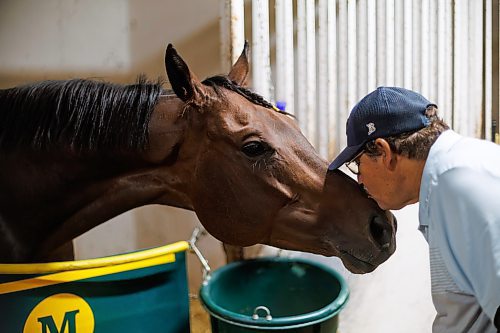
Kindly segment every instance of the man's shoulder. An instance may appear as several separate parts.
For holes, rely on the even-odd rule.
[[[443,133],[434,144],[430,151],[423,171],[419,196],[421,208],[420,216],[423,224],[429,218],[429,202],[439,200],[443,206],[453,206],[457,200],[457,196],[482,195],[500,190],[500,146],[488,141],[464,137],[450,130]]]
[[[454,169],[460,169],[472,171],[487,172],[497,173],[500,177],[500,146],[489,141],[468,137],[462,136],[450,130],[445,132],[440,136],[431,149],[428,157],[431,167],[429,171],[437,177]]]

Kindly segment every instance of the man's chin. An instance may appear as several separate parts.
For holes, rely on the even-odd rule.
[[[390,210],[395,209],[392,206],[384,202],[379,201],[374,198],[375,201],[379,207],[380,208],[383,210]]]
[[[406,202],[398,202],[390,204],[388,203],[380,202],[374,199],[379,207],[383,210],[388,211],[396,211],[401,209],[411,204],[418,202],[418,199],[417,201],[413,200],[410,200]]]
[[[399,205],[397,206],[393,205],[389,205],[389,204],[376,201],[378,206],[383,210],[387,211],[394,210],[398,210],[404,207],[406,205]]]

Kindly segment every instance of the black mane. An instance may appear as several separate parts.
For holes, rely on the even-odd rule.
[[[293,115],[286,112],[278,109],[271,103],[266,100],[259,94],[255,93],[248,89],[238,85],[234,82],[230,80],[227,76],[219,75],[205,79],[202,83],[206,85],[214,88],[216,92],[220,92],[220,87],[223,87],[227,89],[237,93],[244,97],[249,101],[253,103],[276,111],[280,113],[288,115],[294,117]]]
[[[44,81],[4,90],[0,90],[0,149],[7,150],[28,146],[34,149],[44,149],[56,144],[62,144],[78,151],[94,150],[103,148],[120,149],[143,149],[147,144],[148,121],[163,90],[160,83],[150,83],[141,77],[136,84],[121,85],[97,81],[78,79],[63,81]]]
[[[144,77],[140,77],[136,84],[122,85],[92,80],[78,79],[60,81],[48,80],[12,88],[0,90],[0,150],[11,150],[21,147],[30,147],[39,150],[47,149],[54,145],[66,146],[77,151],[91,151],[100,149],[127,150],[144,149],[148,142],[148,124],[152,113],[160,95],[165,92],[160,82],[155,83],[147,82]],[[259,95],[233,82],[226,76],[215,76],[205,79],[202,84],[213,87],[219,93],[221,87],[234,91],[253,103],[276,110],[274,106]],[[278,111],[285,114],[289,113]]]

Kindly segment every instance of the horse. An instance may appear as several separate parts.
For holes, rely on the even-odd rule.
[[[381,210],[351,178],[340,171],[327,171],[327,162],[319,156],[301,132],[294,117],[280,110],[247,87],[249,68],[247,43],[228,75],[216,75],[200,81],[170,43],[165,51],[165,68],[172,90],[164,89],[162,81],[152,82],[143,77],[133,84],[124,85],[85,79],[34,82],[0,91],[0,262],[9,263],[43,262],[72,259],[72,239],[117,215],[140,206],[155,204],[172,206],[194,211],[207,231],[222,242],[239,246],[266,244],[280,248],[340,257],[347,268],[356,273],[370,272],[392,255],[395,249],[396,221],[391,213]]]

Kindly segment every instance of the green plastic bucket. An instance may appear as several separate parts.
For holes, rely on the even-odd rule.
[[[189,332],[189,302],[185,256],[185,252],[188,248],[188,242],[179,242],[165,246],[116,256],[87,260],[38,264],[0,264],[0,332],[37,333],[104,333],[149,332],[182,333]]]
[[[273,332],[332,333],[337,331],[339,312],[347,302],[349,293],[346,282],[338,272],[326,266],[309,260],[280,258],[261,258],[233,263],[216,270],[200,289],[200,299],[210,315],[213,333]]]

